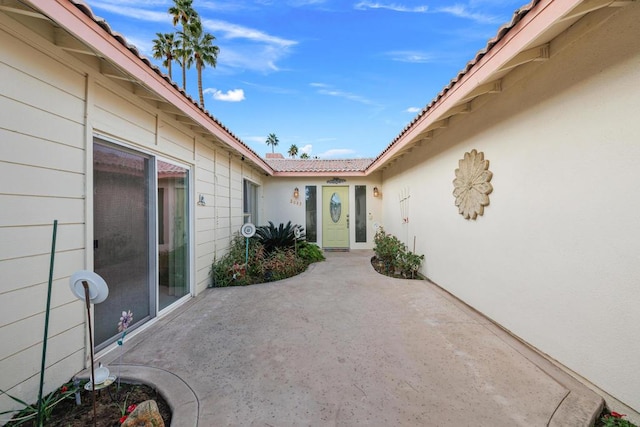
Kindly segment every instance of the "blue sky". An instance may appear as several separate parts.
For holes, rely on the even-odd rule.
[[[216,37],[215,43],[220,49],[217,68],[207,67],[203,75],[206,109],[261,156],[272,150],[265,142],[269,133],[275,133],[280,141],[275,150],[285,155],[291,145],[295,143],[300,151],[323,159],[376,157],[474,56],[526,0],[463,0],[459,1],[345,0],[194,0],[194,7],[200,15],[205,29]],[[151,49],[157,32],[175,31],[167,11],[173,0],[87,0],[95,14],[106,19],[110,26],[152,59]],[[187,91],[194,99],[198,100],[196,70],[188,70]],[[173,79],[181,85],[181,74],[178,64],[173,65]]]

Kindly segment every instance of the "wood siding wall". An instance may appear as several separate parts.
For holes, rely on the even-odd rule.
[[[84,368],[87,355],[87,332],[83,304],[72,296],[68,284],[69,277],[77,270],[92,269],[92,219],[92,145],[94,135],[187,165],[192,173],[191,201],[193,237],[193,284],[196,295],[210,284],[210,266],[215,254],[221,256],[228,247],[231,235],[241,227],[243,216],[242,180],[248,178],[260,185],[262,173],[241,160],[239,155],[220,143],[196,135],[189,128],[135,95],[125,86],[115,83],[84,62],[51,44],[4,14],[0,13],[0,188],[0,343],[0,389],[32,403],[37,398],[53,219],[59,220],[48,347],[45,391],[50,391]],[[0,412],[17,406],[3,394],[0,398]],[[199,193],[205,197],[206,206],[196,205]]]

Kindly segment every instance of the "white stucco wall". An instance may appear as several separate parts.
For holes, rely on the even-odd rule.
[[[573,42],[562,36],[551,43],[551,60],[519,69],[503,80],[503,92],[480,104],[474,102],[474,112],[451,120],[450,127],[437,133],[434,139],[385,172],[383,181],[384,201],[385,227],[395,235],[417,236],[418,252],[427,255],[423,272],[436,283],[609,394],[640,411],[640,335],[639,284],[640,270],[640,198],[637,188],[640,178],[640,122],[637,115],[640,110],[640,3],[626,7],[602,27]],[[483,217],[467,221],[459,215],[452,196],[454,172],[465,152],[475,149],[483,151],[493,173],[493,192]],[[405,188],[410,188],[409,225],[401,224],[397,195]]]
[[[373,198],[373,191],[374,186],[380,187],[379,173],[369,177],[345,177],[345,182],[338,184],[328,184],[327,181],[333,179],[329,177],[315,177],[305,178],[283,177],[271,177],[265,181],[263,205],[264,209],[264,219],[259,226],[271,221],[276,225],[290,221],[294,224],[305,226],[306,219],[305,186],[317,186],[317,244],[322,247],[322,230],[323,212],[322,188],[326,186],[349,186],[349,215],[350,219],[349,238],[351,249],[373,249],[373,238],[375,234],[374,224],[382,222],[382,198]],[[367,227],[367,242],[359,243],[355,242],[355,188],[358,184],[366,186]],[[299,198],[294,200],[293,193],[296,186],[299,190]]]
[[[93,238],[92,208],[92,146],[94,136],[181,164],[190,169],[191,177],[192,262],[191,287],[195,295],[210,284],[210,267],[216,252],[220,254],[226,250],[232,233],[240,228],[243,219],[242,182],[245,177],[260,185],[262,173],[224,145],[196,134],[188,127],[133,94],[132,90],[115,83],[97,70],[42,38],[18,22],[0,12],[0,112],[0,277],[0,389],[31,403],[37,399],[53,220],[59,220],[47,358],[45,393],[51,391],[84,368],[89,352],[84,305],[70,293],[68,279],[75,271],[93,268]],[[0,412],[18,406],[4,394],[0,396]],[[205,206],[197,205],[198,194],[204,194]]]

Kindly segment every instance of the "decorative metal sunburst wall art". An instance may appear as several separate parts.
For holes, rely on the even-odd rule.
[[[493,189],[491,184],[492,174],[489,170],[489,161],[484,159],[484,153],[474,149],[470,152],[466,152],[463,159],[459,160],[459,168],[455,170],[454,189],[453,194],[455,198],[455,204],[458,208],[461,215],[466,219],[475,219],[479,215],[483,215],[484,210],[484,206],[489,205],[489,195]]]

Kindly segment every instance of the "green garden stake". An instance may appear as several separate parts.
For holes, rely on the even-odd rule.
[[[50,262],[49,278],[48,283],[48,291],[45,315],[45,322],[42,354],[38,401],[38,411],[37,420],[38,426],[43,426],[43,415],[42,400],[44,379],[47,343],[49,320],[52,286],[56,241],[58,220],[54,220]]]

